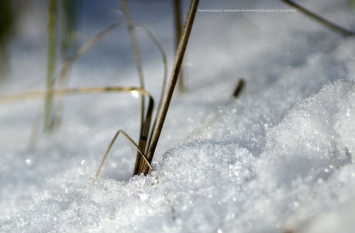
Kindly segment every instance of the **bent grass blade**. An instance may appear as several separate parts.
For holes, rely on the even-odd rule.
[[[120,134],[120,133],[125,136],[130,143],[135,147],[137,151],[142,157],[146,164],[150,169],[151,171],[155,171],[154,170],[147,158],[145,154],[141,151],[139,147],[127,133],[122,130],[118,130],[117,132],[111,141],[111,142],[104,155],[97,171],[95,177],[97,178],[99,175],[105,162],[112,147],[115,141]]]
[[[69,69],[75,60],[76,60],[82,56],[94,46],[98,42],[114,30],[119,28],[125,25],[130,25],[128,26],[134,27],[143,31],[157,48],[162,58],[163,66],[163,80],[159,102],[157,112],[159,112],[161,108],[163,99],[165,92],[167,80],[168,72],[167,62],[167,58],[164,50],[158,41],[152,33],[145,27],[134,22],[129,20],[124,22],[118,23],[113,24],[106,28],[82,46],[77,52],[77,53],[66,61],[65,62],[59,72],[61,82],[61,89],[65,88],[67,80],[66,77]],[[139,146],[142,151],[146,151],[146,147],[147,141],[150,137],[149,132],[149,128],[144,120],[144,106],[141,111],[141,117],[144,121],[141,121],[140,138]],[[141,157],[139,153],[137,153],[136,165],[133,173],[137,173],[135,172],[138,171],[138,167],[145,163],[140,162]],[[62,105],[61,97],[59,93],[59,101],[58,108],[57,112],[61,112]],[[153,127],[155,127],[156,121],[156,117],[153,123]]]
[[[59,72],[60,79],[64,80],[68,72],[69,68],[76,60],[82,56],[87,52],[98,42],[114,30],[119,28],[129,23],[136,28],[141,30],[146,33],[148,37],[157,48],[161,56],[163,64],[163,78],[162,89],[158,106],[158,112],[161,106],[165,92],[166,83],[167,83],[168,70],[166,53],[156,38],[148,29],[141,25],[134,22],[130,22],[126,21],[126,22],[117,23],[113,24],[105,29],[99,33],[97,35],[82,46],[73,57],[70,58],[64,63]],[[64,86],[61,86],[61,89],[64,89]],[[143,89],[145,88],[140,88]]]
[[[97,93],[120,92],[130,93],[134,92],[148,97],[149,101],[148,102],[147,114],[144,120],[143,128],[144,130],[149,129],[151,122],[153,112],[154,104],[154,100],[151,95],[147,91],[137,87],[87,87],[85,88],[71,88],[59,90],[47,91],[37,91],[17,94],[6,96],[0,97],[0,103],[4,104],[16,101],[20,101],[37,98],[42,98],[48,94],[52,94],[53,96],[64,95],[78,94],[91,93]],[[153,169],[144,153],[124,131],[119,130],[114,137],[104,155],[96,175],[97,177],[99,173],[117,136],[121,133],[126,136],[126,137],[136,148],[138,152],[142,157],[146,165],[152,170]]]

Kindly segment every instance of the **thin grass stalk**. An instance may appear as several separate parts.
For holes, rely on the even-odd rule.
[[[148,128],[148,132],[151,122],[153,113],[154,105],[154,100],[150,93],[140,88],[136,87],[89,87],[85,88],[69,88],[60,90],[44,91],[37,91],[17,94],[5,96],[0,97],[0,103],[7,103],[22,100],[37,98],[41,98],[48,95],[49,91],[53,96],[75,94],[91,93],[104,92],[137,92],[148,97],[148,104],[147,113],[144,122],[143,129]],[[97,177],[106,159],[115,140],[120,132],[125,135],[136,148],[138,152],[142,157],[144,162],[149,168],[149,169],[153,170],[144,153],[134,142],[128,135],[121,130],[119,130],[111,141],[110,145],[106,151],[101,162],[98,170],[96,174]]]
[[[114,30],[124,25],[124,22],[120,23],[115,23],[109,26],[102,31],[100,32],[82,46],[80,47],[76,53],[64,61],[63,65],[62,66],[59,71],[58,83],[59,89],[65,89],[67,85],[68,81],[68,80],[67,76],[70,68],[75,60],[76,60],[82,56],[87,52],[99,41]],[[56,119],[57,123],[59,123],[61,116],[63,105],[62,96],[59,95],[57,100]]]
[[[163,61],[164,68],[164,72],[162,85],[159,102],[158,103],[157,114],[154,121],[153,122],[151,133],[149,137],[149,141],[152,137],[153,132],[153,129],[155,129],[158,116],[158,115],[161,110],[163,104],[166,88],[168,72],[167,60],[166,55],[163,49],[160,45],[156,40],[151,32],[144,28],[141,28],[146,31],[147,34],[157,46],[158,50],[161,52]],[[147,154],[147,149],[146,152]]]
[[[163,83],[162,85],[160,98],[157,112],[159,113],[161,109],[165,92],[165,88],[167,80],[167,60],[166,55],[163,49],[160,44],[151,32],[144,27],[140,25],[135,24],[134,22],[130,21],[131,22],[116,23],[112,25],[105,29],[81,47],[74,56],[65,61],[59,72],[60,80],[64,80],[67,75],[69,68],[75,60],[82,56],[92,47],[100,40],[111,32],[115,29],[125,24],[129,24],[144,31],[153,43],[158,49],[161,54],[163,62],[164,68]],[[141,138],[147,142],[152,136],[153,131],[151,131],[151,135],[148,137],[151,118],[152,107],[148,107],[147,115],[146,120],[143,121],[143,127],[145,134],[141,134]],[[49,91],[42,93],[46,95],[55,93],[56,97],[62,98],[62,95],[67,95],[70,89],[65,89],[67,91],[57,91],[53,92]],[[17,98],[32,98],[42,94],[37,92],[35,93],[28,93],[20,94]],[[153,128],[155,128],[157,118],[156,117],[153,123]],[[4,98],[0,98],[0,102],[4,102]],[[81,88],[80,91],[88,92],[86,91]],[[16,96],[12,96],[14,97],[9,98],[16,98]],[[63,90],[65,88],[59,88]],[[149,121],[147,119],[149,115]],[[145,151],[147,152],[147,147]]]
[[[157,48],[161,55],[164,69],[163,77],[163,81],[161,95],[159,103],[158,111],[161,107],[162,100],[165,92],[165,88],[167,80],[168,71],[167,62],[167,58],[164,50],[158,41],[150,31],[143,26],[135,23],[133,21],[129,22],[125,21],[126,22],[120,22],[112,24],[96,35],[82,46],[79,49],[74,55],[66,60],[63,64],[59,71],[59,85],[60,89],[65,89],[68,81],[67,76],[70,68],[75,61],[81,57],[87,52],[98,42],[114,30],[119,28],[129,23],[135,27],[135,28],[143,30],[147,35],[148,37],[153,43]],[[60,113],[62,108],[62,97],[58,95],[57,106],[57,113]]]
[[[148,105],[147,114],[145,120],[144,120],[141,133],[138,146],[140,150],[137,150],[137,153],[140,154],[136,156],[136,163],[134,163],[139,165],[137,166],[143,166],[139,164],[143,164],[145,165],[150,164],[149,160],[148,163],[141,157],[143,156],[141,152],[141,151],[144,152],[145,151],[148,139],[149,132],[152,118],[153,106],[154,105]],[[137,160],[139,157],[140,162],[138,164]],[[133,177],[135,173],[134,171],[133,175]]]
[[[48,92],[45,98],[44,127],[44,132],[50,132],[52,127],[53,111],[53,98],[52,91],[54,88],[55,81],[54,78],[55,65],[56,51],[56,0],[48,0],[48,13],[47,36],[47,42],[48,46],[47,59],[47,67],[46,84],[46,88]]]
[[[97,171],[95,175],[96,179],[98,177],[107,158],[110,151],[115,141],[120,134],[124,135],[129,142],[133,145],[140,154],[147,165],[152,171],[154,170],[145,155],[134,141],[126,132],[122,130],[118,130],[114,137],[111,141],[109,146],[106,151],[102,159]]]
[[[336,32],[345,37],[354,36],[354,32],[348,30],[341,27],[314,13],[300,5],[290,0],[282,0],[282,1],[291,6],[301,11],[302,13],[316,21],[326,27]]]
[[[55,95],[56,97],[69,94],[81,93],[96,92],[117,91],[121,91],[114,88],[69,88],[67,89],[53,90],[49,90],[42,92],[22,93],[22,94],[4,97],[0,97],[0,103],[3,102],[18,100],[25,98],[36,98],[42,96],[51,96]],[[100,33],[86,44],[72,57],[65,62],[60,72],[61,77],[66,77],[67,73],[72,62],[81,56],[87,51],[99,40],[104,36],[110,32],[115,28],[122,25],[115,24],[110,26],[109,28]],[[165,93],[165,89],[167,74],[167,61],[165,53],[163,49],[152,33],[142,26],[137,26],[142,29],[146,32],[148,36],[157,47],[161,54],[163,59],[164,68],[164,72],[163,83],[161,91],[161,97],[159,101],[158,113],[159,113],[163,102],[163,97]],[[149,133],[149,125],[151,121],[152,117],[153,105],[148,106],[147,116],[143,123],[146,132]],[[130,23],[133,27],[135,23],[131,22],[127,22],[127,24]],[[156,118],[153,125],[155,129]],[[148,163],[147,166],[151,166]],[[127,91],[132,91],[131,89]],[[149,138],[151,138],[151,134]],[[142,153],[140,153],[143,157]],[[147,138],[144,139],[147,140]]]
[[[67,79],[66,78],[68,72],[73,62],[82,56],[87,52],[98,42],[114,30],[119,28],[125,25],[131,24],[134,27],[143,30],[158,49],[162,57],[164,66],[164,77],[166,76],[167,68],[167,62],[166,55],[163,49],[158,41],[150,31],[141,25],[137,24],[132,21],[124,21],[126,22],[121,22],[115,23],[106,28],[102,31],[96,35],[82,46],[80,48],[74,55],[66,60],[62,66],[59,72],[59,78],[61,81],[62,85],[59,86],[63,87],[63,81]]]
[[[149,37],[157,47],[160,52],[162,50],[160,45],[156,38],[155,38],[151,32],[144,27],[140,25],[135,24],[133,21],[126,21],[124,22],[118,22],[111,25],[106,28],[100,32],[91,39],[81,47],[80,48],[76,53],[65,61],[59,73],[59,79],[61,84],[60,87],[64,88],[66,83],[66,78],[70,67],[74,61],[82,56],[87,52],[98,42],[114,30],[119,28],[125,25],[131,24],[134,27],[143,29],[148,35]]]
[[[140,54],[139,51],[139,46],[136,38],[133,21],[132,21],[128,5],[126,1],[127,0],[119,0],[119,2],[127,22],[128,22],[127,25],[128,31],[133,49],[134,53],[134,56],[137,67],[138,74],[139,78],[140,88],[144,89],[145,87],[144,77],[143,72]],[[144,100],[143,102],[142,100],[143,104],[144,106]]]
[[[143,27],[138,27],[145,31],[148,36],[157,47],[160,52],[162,56],[164,68],[163,80],[160,97],[157,110],[157,114],[159,113],[162,107],[163,99],[165,94],[167,79],[168,71],[166,54],[165,54],[164,50],[156,39],[152,33],[145,28]],[[150,135],[148,135],[149,133],[149,128],[145,128],[145,129],[141,135],[140,139],[142,140],[141,145],[144,150],[143,150],[146,154],[148,150],[147,145],[147,144],[152,136],[152,134],[153,130],[150,131]],[[133,174],[134,175],[138,174],[141,169],[143,169],[143,166],[145,166],[145,162],[140,159],[140,156],[137,155],[136,163],[135,166]],[[156,128],[155,127],[157,118],[156,116],[153,122],[152,129]]]
[[[66,85],[67,76],[69,69],[74,61],[84,55],[88,51],[99,41],[104,37],[114,30],[124,25],[128,25],[129,24],[135,27],[144,31],[159,51],[161,55],[164,68],[163,80],[159,102],[157,112],[159,112],[161,108],[166,87],[168,71],[167,62],[167,58],[165,53],[159,42],[149,30],[142,26],[131,21],[129,22],[116,23],[111,25],[99,33],[81,47],[72,57],[65,61],[59,72],[60,89],[64,89]],[[140,131],[140,135],[141,145],[142,151],[147,152],[146,144],[148,139],[153,135],[149,135],[149,128],[144,120]],[[61,112],[62,104],[62,98],[61,94],[58,94],[58,106],[57,112]],[[136,163],[135,170],[139,167],[140,162]],[[153,127],[155,127],[156,121],[156,117],[153,123]]]
[[[143,90],[145,87],[144,78],[141,60],[139,50],[139,46],[136,37],[134,28],[131,22],[132,22],[130,13],[128,5],[126,0],[119,0],[119,3],[126,19],[128,22],[127,26],[132,46],[134,52],[134,56],[137,68],[139,79],[140,86]],[[138,145],[141,150],[144,151],[146,146],[146,138],[148,137],[149,129],[146,132],[147,128],[143,127],[144,124],[145,104],[144,96],[142,96],[141,99],[141,119],[140,136]],[[136,163],[135,167],[136,167],[143,162],[141,160],[141,156],[138,152],[136,158]]]
[[[181,17],[182,13],[181,8],[181,1],[179,0],[173,0],[174,7],[174,11],[175,21],[174,19],[175,25],[175,44],[177,50],[178,46],[181,36],[182,28]],[[179,91],[182,92],[184,91],[184,77],[183,66],[180,71],[180,74],[178,79],[179,81]]]
[[[157,48],[161,55],[164,69],[163,74],[163,80],[160,97],[158,105],[157,113],[161,112],[160,111],[165,93],[167,80],[168,71],[167,62],[167,58],[163,48],[158,41],[150,31],[144,27],[131,21],[129,22],[125,22],[117,23],[113,24],[106,28],[95,36],[81,47],[74,55],[65,61],[61,68],[59,72],[59,83],[60,89],[65,89],[67,81],[67,76],[69,69],[72,65],[73,62],[82,56],[88,51],[99,41],[110,33],[114,30],[120,28],[121,26],[130,24],[136,28],[142,30],[146,33],[148,37],[153,43]],[[142,125],[145,133],[141,129],[140,139],[145,141],[149,140],[152,136],[152,130],[149,136],[149,128],[144,120]],[[62,106],[62,99],[63,97],[61,93],[57,93],[58,102],[58,106],[57,112],[60,113]],[[153,122],[153,128],[155,128],[156,122],[156,116]],[[146,154],[147,150],[146,145],[144,143],[144,151]],[[140,163],[136,163],[135,170],[136,170]],[[148,110],[147,116],[149,112]]]
[[[17,101],[39,98],[44,97],[51,93],[52,96],[67,95],[80,94],[89,93],[124,92],[137,92],[142,95],[149,97],[149,104],[154,104],[154,101],[150,93],[145,90],[138,87],[119,87],[109,86],[107,87],[86,87],[70,88],[48,91],[49,90],[41,91],[35,91],[9,95],[4,96],[0,96],[0,104],[4,104]]]
[[[156,127],[152,130],[154,131],[148,148],[147,159],[151,164],[157,144],[163,127],[167,112],[169,108],[172,96],[175,88],[182,62],[189,38],[196,13],[199,1],[200,0],[191,0],[191,2],[185,25],[181,39],[176,53],[175,60],[167,90],[162,106],[161,110],[158,115],[157,120]],[[142,171],[139,171],[144,174],[148,174],[149,168],[145,165]]]

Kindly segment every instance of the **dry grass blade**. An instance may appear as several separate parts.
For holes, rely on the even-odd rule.
[[[66,75],[70,67],[74,61],[82,56],[88,51],[98,42],[103,38],[114,30],[126,24],[126,22],[118,22],[120,23],[115,23],[106,28],[102,31],[96,35],[86,43],[77,51],[75,55],[65,61],[61,68],[59,72],[59,77],[61,81],[65,80]]]
[[[153,158],[156,147],[162,130],[168,109],[170,105],[171,100],[175,87],[179,74],[183,58],[187,45],[196,13],[199,1],[200,0],[192,0],[190,6],[182,36],[176,53],[174,65],[169,83],[165,97],[162,106],[161,111],[158,113],[156,126],[153,130],[152,138],[150,140],[147,155],[148,161],[151,162]],[[149,169],[145,165],[140,172],[147,174]]]
[[[119,135],[120,133],[126,137],[129,141],[129,142],[133,144],[138,152],[142,157],[146,164],[152,171],[154,170],[147,158],[130,136],[122,130],[118,130],[111,142],[104,155],[97,171],[95,177],[97,178],[99,175],[105,162],[112,147],[115,141]]]
[[[164,69],[163,80],[160,97],[158,105],[157,113],[159,113],[161,109],[163,101],[163,98],[165,94],[166,85],[168,72],[167,61],[166,55],[163,48],[161,46],[152,33],[145,28],[136,24],[138,28],[142,29],[156,46],[160,52],[163,60]],[[152,136],[153,135],[148,135],[150,131],[146,128],[141,131],[140,141],[141,141],[140,147],[143,151],[147,152],[146,148],[147,142]],[[141,168],[145,163],[141,161],[140,154],[137,154],[137,157],[134,170],[132,175],[138,174],[141,169]],[[157,117],[155,117],[152,128],[153,129],[155,128]],[[151,134],[152,134],[153,130],[152,129]]]
[[[354,32],[347,30],[333,23],[314,13],[305,8],[298,4],[290,0],[282,0],[282,1],[291,6],[299,10],[306,15],[314,20],[318,22],[324,26],[334,31],[335,31],[345,37],[354,36]]]
[[[164,51],[160,44],[151,32],[147,29],[146,28],[131,21],[124,21],[126,22],[121,22],[115,23],[106,28],[102,31],[96,35],[82,46],[76,53],[75,55],[65,61],[62,66],[59,72],[59,78],[61,83],[60,87],[62,88],[65,87],[65,82],[68,71],[71,66],[75,60],[76,60],[82,56],[87,52],[98,42],[114,30],[126,25],[130,24],[135,27],[143,30],[148,36],[154,44],[158,49],[163,59],[164,65],[164,67],[167,71],[167,65],[165,52]]]
[[[137,40],[132,22],[128,5],[126,0],[119,0],[119,3],[121,7],[125,17],[128,22],[127,26],[130,39],[133,48],[134,56],[137,68],[139,78],[140,88],[144,89],[145,87],[144,78],[141,60],[138,43]],[[144,101],[145,103],[144,96],[142,96],[141,99],[141,125],[139,142],[138,144],[140,149],[144,150],[146,146],[146,140],[148,136],[149,132],[146,127],[143,127],[144,121],[145,108]],[[141,156],[138,152],[136,158],[136,162],[135,169],[139,164],[143,163],[141,161]]]
[[[59,72],[59,76],[61,81],[61,87],[59,91],[46,92],[45,93],[55,94],[60,101],[64,95],[69,94],[68,92],[74,89],[67,89],[62,86],[66,86],[66,77],[69,69],[74,61],[75,61],[82,56],[87,52],[98,42],[114,30],[129,24],[135,27],[144,31],[148,37],[156,47],[161,55],[163,64],[163,80],[159,102],[157,112],[160,112],[166,87],[168,71],[167,62],[167,58],[164,50],[158,41],[152,33],[146,28],[131,21],[132,22],[125,22],[117,23],[113,24],[106,28],[95,36],[81,47],[73,56],[65,61],[61,68]],[[150,117],[149,121],[143,120],[140,137],[142,141],[146,141],[142,150],[146,152],[146,145],[147,140],[151,138],[152,135],[148,135],[149,131],[148,122],[150,127],[150,122],[152,118],[152,113],[153,109],[148,109],[146,116],[146,120],[148,116]],[[37,98],[45,92],[32,92],[33,93],[25,93],[4,97],[0,97],[0,102],[12,101],[21,100],[28,98]],[[153,128],[155,128],[156,122],[156,117],[153,123]],[[60,102],[58,105],[59,106],[63,105]],[[82,88],[81,91],[86,92]],[[57,113],[61,111],[58,109]],[[101,92],[98,89],[97,92]],[[104,89],[107,90],[108,88]]]
[[[88,87],[84,88],[71,88],[59,90],[47,91],[37,91],[17,94],[0,97],[0,103],[6,103],[23,100],[36,98],[40,98],[45,96],[49,93],[56,96],[59,95],[82,94],[85,93],[96,93],[119,92],[137,92],[141,94],[149,97],[148,109],[144,123],[143,127],[149,127],[151,122],[153,111],[154,105],[154,101],[151,95],[147,91],[137,87]]]
[[[70,67],[72,66],[73,62],[82,56],[87,52],[98,42],[110,33],[116,29],[125,25],[125,21],[120,23],[115,23],[106,28],[91,39],[87,42],[71,57],[66,60],[63,64],[59,72],[59,88],[61,89],[65,89],[67,85],[68,80],[67,79],[67,75]],[[60,117],[62,110],[63,106],[62,101],[62,96],[58,95],[58,101],[56,113],[56,123],[57,125],[59,120],[60,122]]]
[[[154,101],[151,95],[147,91],[137,87],[84,87],[80,88],[71,88],[49,91],[39,91],[27,92],[16,94],[4,96],[0,97],[0,103],[5,104],[3,103],[8,103],[16,101],[31,99],[40,98],[46,95],[50,92],[52,94],[56,96],[61,95],[81,94],[88,93],[95,93],[118,92],[137,92],[141,94],[149,97],[149,104],[150,104],[154,105]]]
[[[0,97],[0,103],[7,103],[16,101],[36,98],[40,98],[45,96],[49,93],[55,96],[58,95],[80,94],[87,93],[96,93],[119,92],[128,92],[132,93],[134,91],[146,96],[149,98],[148,106],[146,116],[143,123],[143,129],[149,132],[150,125],[151,123],[154,105],[154,101],[151,95],[147,91],[137,87],[89,87],[85,88],[71,88],[59,90],[47,91],[40,91],[23,93],[6,96]],[[142,157],[145,163],[151,170],[153,169],[150,164],[143,151],[139,149],[137,145],[133,141],[132,139],[121,130],[119,130],[111,142],[109,147],[106,152],[100,165],[98,172],[101,168],[116,138],[120,132],[122,133],[135,145],[138,152]]]
[[[179,41],[181,37],[182,28],[181,17],[182,14],[181,9],[181,1],[179,0],[173,0],[174,7],[175,25],[175,38],[176,50],[178,47]],[[181,68],[179,79],[179,91],[182,92],[184,91],[184,77],[183,68]]]
[[[127,22],[128,22],[127,25],[130,38],[134,53],[134,57],[136,62],[138,74],[139,76],[140,88],[143,89],[145,88],[144,78],[141,60],[138,43],[136,37],[134,27],[135,29],[134,24],[131,18],[130,13],[127,2],[126,0],[119,0],[119,2]],[[144,105],[144,100],[143,103]]]
[[[166,87],[168,72],[167,58],[164,50],[158,41],[151,32],[144,27],[138,24],[133,22],[133,26],[134,24],[137,29],[140,29],[144,31],[157,48],[159,51],[161,55],[164,68],[163,75],[163,79],[160,97],[157,111],[159,112],[161,108],[163,101],[164,96]]]
[[[166,55],[163,49],[158,41],[152,33],[146,28],[133,22],[129,22],[125,21],[127,22],[115,23],[113,24],[103,30],[86,43],[70,58],[66,60],[59,71],[60,80],[64,80],[64,78],[67,74],[68,70],[76,60],[82,56],[94,46],[98,42],[110,33],[116,29],[118,29],[123,26],[129,24],[134,27],[138,29],[142,30],[146,33],[148,37],[157,48],[162,58],[164,68],[163,81],[161,97],[159,101],[159,105],[160,107],[162,102],[162,98],[164,94],[168,73],[168,65]],[[59,94],[58,98],[60,103],[62,98]],[[141,124],[142,126],[144,122],[142,120]],[[61,87],[65,86],[65,84],[62,84]],[[58,106],[62,106],[59,103]],[[144,115],[143,116],[144,119]]]

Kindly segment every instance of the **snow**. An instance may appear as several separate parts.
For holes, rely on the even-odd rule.
[[[30,150],[27,145],[33,121],[42,110],[42,101],[24,101],[0,105],[1,140],[0,145],[1,160],[0,171],[0,232],[264,232],[312,232],[352,232],[354,228],[355,176],[354,156],[355,148],[355,120],[354,45],[353,38],[344,38],[297,12],[285,13],[213,13],[199,12],[187,50],[185,65],[188,69],[188,92],[174,96],[153,163],[155,170],[148,175],[130,178],[133,170],[135,153],[133,147],[122,138],[116,142],[99,178],[93,178],[102,156],[116,131],[122,128],[136,140],[139,124],[139,101],[130,94],[90,94],[66,98],[62,125],[51,135],[40,135],[36,147]],[[113,33],[73,66],[69,86],[138,86],[134,61],[126,29],[122,28]],[[1,96],[26,90],[37,90],[44,87],[45,59],[44,42],[28,38],[14,42],[11,48],[12,77],[0,87]],[[130,3],[133,17],[153,32],[166,50],[171,68],[173,59],[173,36],[170,2],[154,1],[150,3],[139,1]],[[91,4],[83,6],[79,38],[82,43],[113,22],[122,19],[117,1],[107,1],[99,7]],[[163,73],[161,59],[154,47],[142,33],[137,33],[142,44],[143,66],[148,90],[157,98],[160,92],[160,79]],[[300,3],[347,28],[355,29],[354,9],[349,7],[346,0],[317,2],[305,0]],[[280,1],[237,1],[202,1],[198,9],[290,9]],[[239,76],[246,80],[246,87],[236,101],[230,97]],[[29,16],[25,19],[37,21],[36,17]],[[97,21],[92,15],[104,16]],[[189,4],[184,1],[184,9]],[[34,28],[40,33],[42,29]]]

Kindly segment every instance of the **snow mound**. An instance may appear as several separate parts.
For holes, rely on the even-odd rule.
[[[355,86],[353,82],[339,81],[332,85],[325,86],[318,94],[307,99],[296,106],[289,112],[280,124],[270,130],[267,135],[267,141],[265,150],[261,156],[262,169],[272,177],[277,180],[283,183],[288,183],[298,177],[307,178],[315,180],[326,177],[335,169],[343,166],[352,162],[351,153],[354,145],[353,141],[355,137],[349,132],[354,126],[354,122],[350,122],[350,118],[354,120]]]
[[[351,157],[354,135],[350,136],[350,129],[354,129],[354,122],[349,120],[355,112],[355,84],[347,81],[339,81],[325,87],[317,94],[296,105],[279,124],[267,131],[265,150],[258,156],[254,156],[246,149],[239,146],[237,142],[225,142],[213,140],[196,140],[183,144],[165,153],[163,161],[156,164],[157,171],[146,177],[142,176],[134,177],[128,183],[102,179],[74,183],[67,187],[65,192],[59,187],[39,193],[33,205],[27,210],[3,223],[2,230],[8,232],[154,232],[276,232],[288,228],[301,230],[306,227],[314,230],[306,232],[316,232],[323,222],[318,219],[327,218],[322,211],[338,205],[339,200],[353,200],[354,185],[335,186],[336,183],[347,182],[355,183],[353,177],[355,173]],[[306,218],[319,213],[323,213],[311,223],[303,223]],[[342,216],[345,209],[334,213]]]

